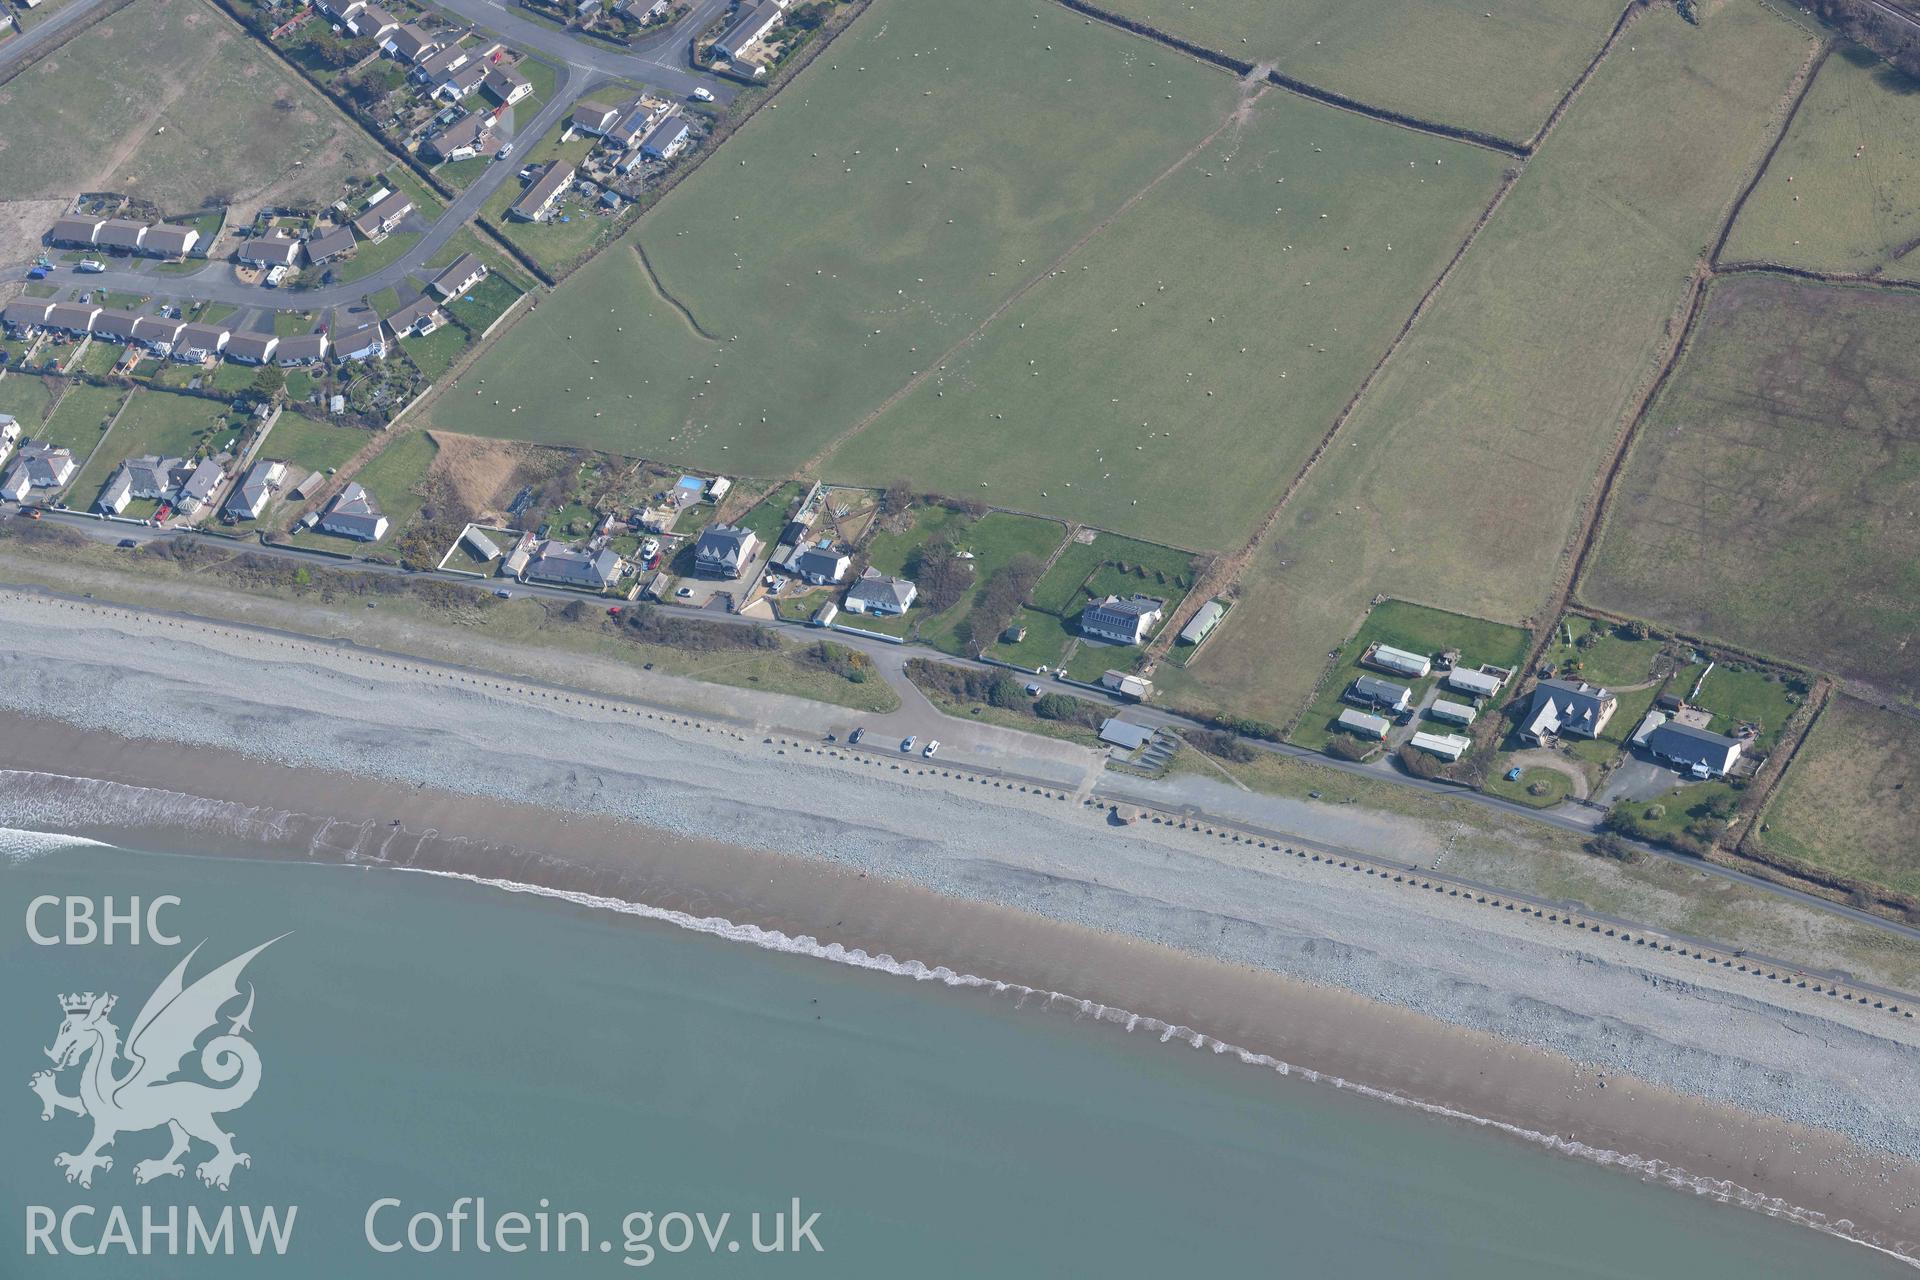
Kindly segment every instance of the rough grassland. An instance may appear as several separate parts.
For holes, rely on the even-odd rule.
[[[234,201],[245,217],[259,204],[331,200],[353,165],[354,134],[338,112],[201,0],[138,0],[0,89],[0,196],[10,200],[41,196],[69,198],[82,190],[118,190],[150,199],[171,215]]]
[[[1611,498],[1604,534],[1579,587],[1584,600],[1615,612],[1660,620],[1683,630],[1920,694],[1920,405],[1920,297],[1863,287],[1827,286],[1774,277],[1738,276],[1717,281],[1687,354],[1639,433]]]
[[[1235,622],[1191,665],[1189,697],[1283,722],[1303,705],[1328,653],[1352,629],[1377,593],[1516,622],[1542,605],[1595,477],[1653,363],[1693,269],[1748,170],[1758,162],[1788,86],[1811,49],[1807,35],[1756,3],[1739,0],[1716,10],[1696,29],[1665,9],[1649,11],[1599,70],[1298,495],[1248,570]]]
[[[1726,262],[1765,261],[1822,271],[1864,273],[1892,266],[1896,275],[1920,271],[1920,259],[1912,251],[1920,245],[1920,85],[1856,47],[1839,49],[1822,67],[1786,138],[1744,207],[1721,257]]]
[[[1237,92],[1232,77],[1057,8],[1006,0],[881,0],[639,224],[528,315],[434,409],[437,422],[463,432],[597,447],[735,472],[778,474],[797,467],[968,333],[1019,286],[1225,119]],[[672,299],[655,292],[632,248],[637,235]]]
[[[1920,897],[1920,846],[1914,835],[1920,828],[1920,721],[1841,695],[1825,708],[1763,816],[1764,827],[1753,836],[1765,852]]]
[[[842,448],[825,467],[834,477],[877,485],[905,475],[918,487],[1066,516],[1120,532],[1208,549],[1241,543],[1326,432],[1492,197],[1507,158],[1483,149],[1450,143],[1273,91],[1189,163],[1114,222],[901,402]]]
[[[1518,141],[1528,140],[1598,50],[1625,5],[1615,0],[1280,0],[1096,0],[1103,7],[1195,43],[1252,62],[1271,61],[1286,75],[1373,105]]]

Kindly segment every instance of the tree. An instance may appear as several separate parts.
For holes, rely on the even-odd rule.
[[[1399,759],[1406,772],[1417,778],[1424,779],[1432,779],[1441,773],[1443,766],[1437,757],[1408,744],[1399,748]]]
[[[252,381],[250,389],[254,397],[262,403],[273,403],[284,393],[286,382],[285,374],[279,367],[269,364],[261,366]]]
[[[1326,751],[1335,758],[1350,761],[1364,760],[1372,751],[1372,745],[1350,734],[1340,733],[1332,736],[1327,742]]]
[[[987,702],[996,708],[1011,709],[1022,706],[1026,701],[1024,692],[1018,682],[1004,672],[994,678],[987,691]]]

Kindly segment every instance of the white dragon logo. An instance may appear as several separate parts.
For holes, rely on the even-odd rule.
[[[275,937],[185,986],[184,975],[199,946],[189,952],[150,996],[131,1026],[123,1054],[118,1030],[108,1018],[117,997],[89,992],[60,998],[65,1017],[53,1046],[45,1051],[56,1067],[34,1073],[29,1085],[42,1100],[44,1121],[60,1110],[93,1118],[94,1134],[83,1150],[54,1157],[69,1181],[90,1188],[95,1169],[111,1171],[113,1160],[101,1152],[120,1134],[168,1126],[172,1146],[162,1158],[139,1161],[133,1168],[136,1184],[185,1173],[181,1161],[195,1138],[214,1147],[214,1155],[196,1167],[201,1182],[226,1191],[236,1165],[250,1165],[250,1156],[237,1150],[213,1117],[245,1106],[258,1088],[261,1067],[258,1052],[240,1033],[249,1030],[255,995],[249,983],[246,1004],[225,1033],[213,1036],[199,1051],[200,1069],[218,1088],[193,1080],[173,1080],[203,1034],[218,1025],[221,1007],[239,996],[238,979],[245,966],[279,938]],[[80,1063],[79,1096],[59,1093],[56,1074]],[[131,1065],[122,1075],[114,1072],[122,1055]]]

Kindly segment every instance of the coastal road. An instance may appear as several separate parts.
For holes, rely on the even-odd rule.
[[[867,654],[906,706],[930,718],[919,730],[895,712],[888,719],[888,733],[904,726],[924,739],[943,735],[959,739],[952,726],[973,727],[966,721],[938,711],[906,678],[904,668],[909,658],[923,657],[974,670],[1002,672],[1002,668],[913,645],[895,645],[845,633],[814,633]],[[1241,738],[1250,747],[1323,768],[1389,782],[1431,794],[1444,795],[1579,834],[1590,834],[1598,823],[1532,809],[1478,791],[1367,768],[1288,744]],[[1920,942],[1920,929],[1739,870],[1629,839],[1640,853]],[[432,578],[484,589],[486,584],[469,576],[429,570],[411,572],[395,566],[344,562],[281,545],[241,543],[237,549],[294,561],[404,577]],[[159,539],[196,536],[72,512],[48,511],[45,517],[103,542],[130,539],[139,545]],[[1101,691],[1043,681],[1051,688],[1109,706],[1133,721],[1172,731],[1207,726],[1174,713],[1117,700]],[[1120,779],[1102,777],[1096,789],[1101,796],[1127,803],[1167,807],[1167,796],[1149,796]],[[718,625],[809,630],[795,624],[702,610],[689,616]],[[515,583],[513,593],[568,603],[585,598],[565,588]],[[1079,783],[1065,771],[1055,776],[1023,779],[1073,789]],[[845,713],[845,728],[882,717]],[[1208,820],[1224,826],[1241,825],[1216,815]],[[1,513],[0,519],[22,517]],[[1198,806],[1182,806],[1200,814]]]

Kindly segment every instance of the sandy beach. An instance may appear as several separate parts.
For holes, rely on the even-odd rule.
[[[749,940],[951,981],[975,974],[997,998],[1045,1000],[1074,1015],[1169,1038],[1401,1100],[1837,1232],[1910,1257],[1920,1254],[1920,1122],[1909,1105],[1920,1062],[1920,1022],[1498,909],[1287,856],[1282,850],[1145,824],[1124,826],[1050,788],[992,787],[942,771],[782,743],[779,729],[516,685],[401,660],[263,638],[232,628],[0,593],[0,825],[58,830],[180,851],[235,851],[457,873],[685,914],[688,927],[738,926]]]

